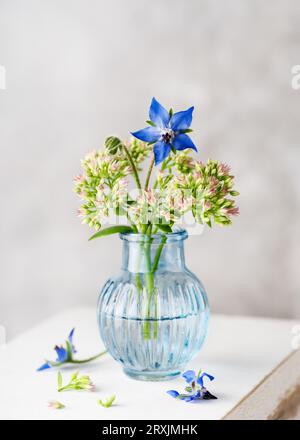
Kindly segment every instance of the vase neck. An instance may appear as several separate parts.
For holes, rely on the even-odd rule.
[[[132,236],[123,238],[123,259],[122,266],[123,270],[127,270],[134,273],[140,273],[168,271],[175,272],[182,271],[185,266],[184,251],[184,241],[186,235],[172,239],[172,234],[168,234],[165,236],[159,236],[157,235],[151,238],[143,236],[138,237],[137,234],[129,234]]]

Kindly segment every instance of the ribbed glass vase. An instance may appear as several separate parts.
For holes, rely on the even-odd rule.
[[[163,235],[120,234],[123,244],[123,263],[120,273],[107,281],[100,294],[98,304],[98,321],[101,337],[108,351],[123,367],[126,374],[136,379],[157,381],[170,379],[179,375],[189,361],[198,353],[206,336],[209,311],[206,293],[202,284],[195,275],[186,268],[184,256],[184,241],[187,237],[186,230]]]

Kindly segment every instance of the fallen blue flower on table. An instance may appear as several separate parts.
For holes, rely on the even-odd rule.
[[[74,331],[75,329],[73,328],[70,333],[66,342],[66,347],[56,345],[54,348],[55,352],[56,350],[57,358],[55,362],[50,361],[46,361],[42,366],[37,369],[37,371],[41,371],[52,367],[53,366],[67,362],[68,359],[72,359],[72,354],[76,352],[75,348],[73,344],[73,337]]]
[[[182,374],[182,376],[188,384],[185,388],[186,393],[180,393],[175,390],[170,390],[166,392],[173,397],[186,402],[190,402],[196,400],[204,400],[217,399],[217,397],[211,394],[204,386],[204,378],[207,377],[210,381],[214,380],[214,377],[204,372],[199,371],[197,375],[194,370],[189,370]]]
[[[192,122],[192,114],[195,107],[191,107],[187,110],[178,112],[173,114],[172,110],[168,111],[153,97],[149,111],[149,121],[147,121],[150,126],[138,131],[130,133],[135,137],[149,144],[154,144],[153,148],[155,161],[155,165],[157,165],[164,161],[171,151],[171,149],[180,151],[190,148],[196,151],[198,150],[191,139],[187,134],[193,130],[189,129]]]
[[[56,345],[54,349],[57,355],[57,360],[53,361],[46,360],[45,363],[40,366],[36,371],[42,371],[54,367],[61,366],[62,364],[69,363],[77,364],[84,363],[91,361],[97,358],[106,353],[106,351],[100,353],[87,359],[79,360],[73,358],[73,354],[77,353],[77,352],[73,343],[73,337],[75,328],[73,328],[69,334],[68,338],[65,342],[65,346],[61,345],[60,346]]]

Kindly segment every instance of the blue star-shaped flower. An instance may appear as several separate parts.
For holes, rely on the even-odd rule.
[[[154,144],[153,148],[156,165],[160,164],[169,154],[172,148],[176,150],[183,150],[189,148],[197,151],[197,149],[190,137],[186,133],[190,131],[189,128],[191,124],[194,107],[190,107],[188,110],[175,113],[169,112],[153,97],[149,111],[150,126],[138,131],[130,133],[135,137],[147,143],[152,143]]]
[[[170,390],[166,392],[173,397],[182,400],[186,402],[191,402],[195,400],[203,400],[218,399],[208,391],[204,386],[204,378],[207,377],[210,381],[214,380],[214,377],[206,373],[201,373],[201,371],[196,375],[195,371],[191,370],[187,370],[182,376],[186,381],[188,385],[185,389],[186,393],[180,393],[175,390]]]
[[[74,348],[73,341],[73,337],[74,331],[75,329],[73,328],[70,333],[66,342],[66,349],[65,347],[56,345],[54,348],[56,352],[57,356],[57,358],[55,362],[48,361],[46,362],[37,369],[37,371],[41,371],[66,362],[72,359],[72,354],[76,353],[75,346]]]

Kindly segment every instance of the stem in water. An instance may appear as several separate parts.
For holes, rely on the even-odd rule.
[[[145,253],[145,266],[146,264],[145,280],[147,296],[146,319],[144,323],[143,334],[145,340],[151,339],[151,304],[152,298],[154,291],[154,277],[151,271],[151,240],[145,243],[144,249]]]

